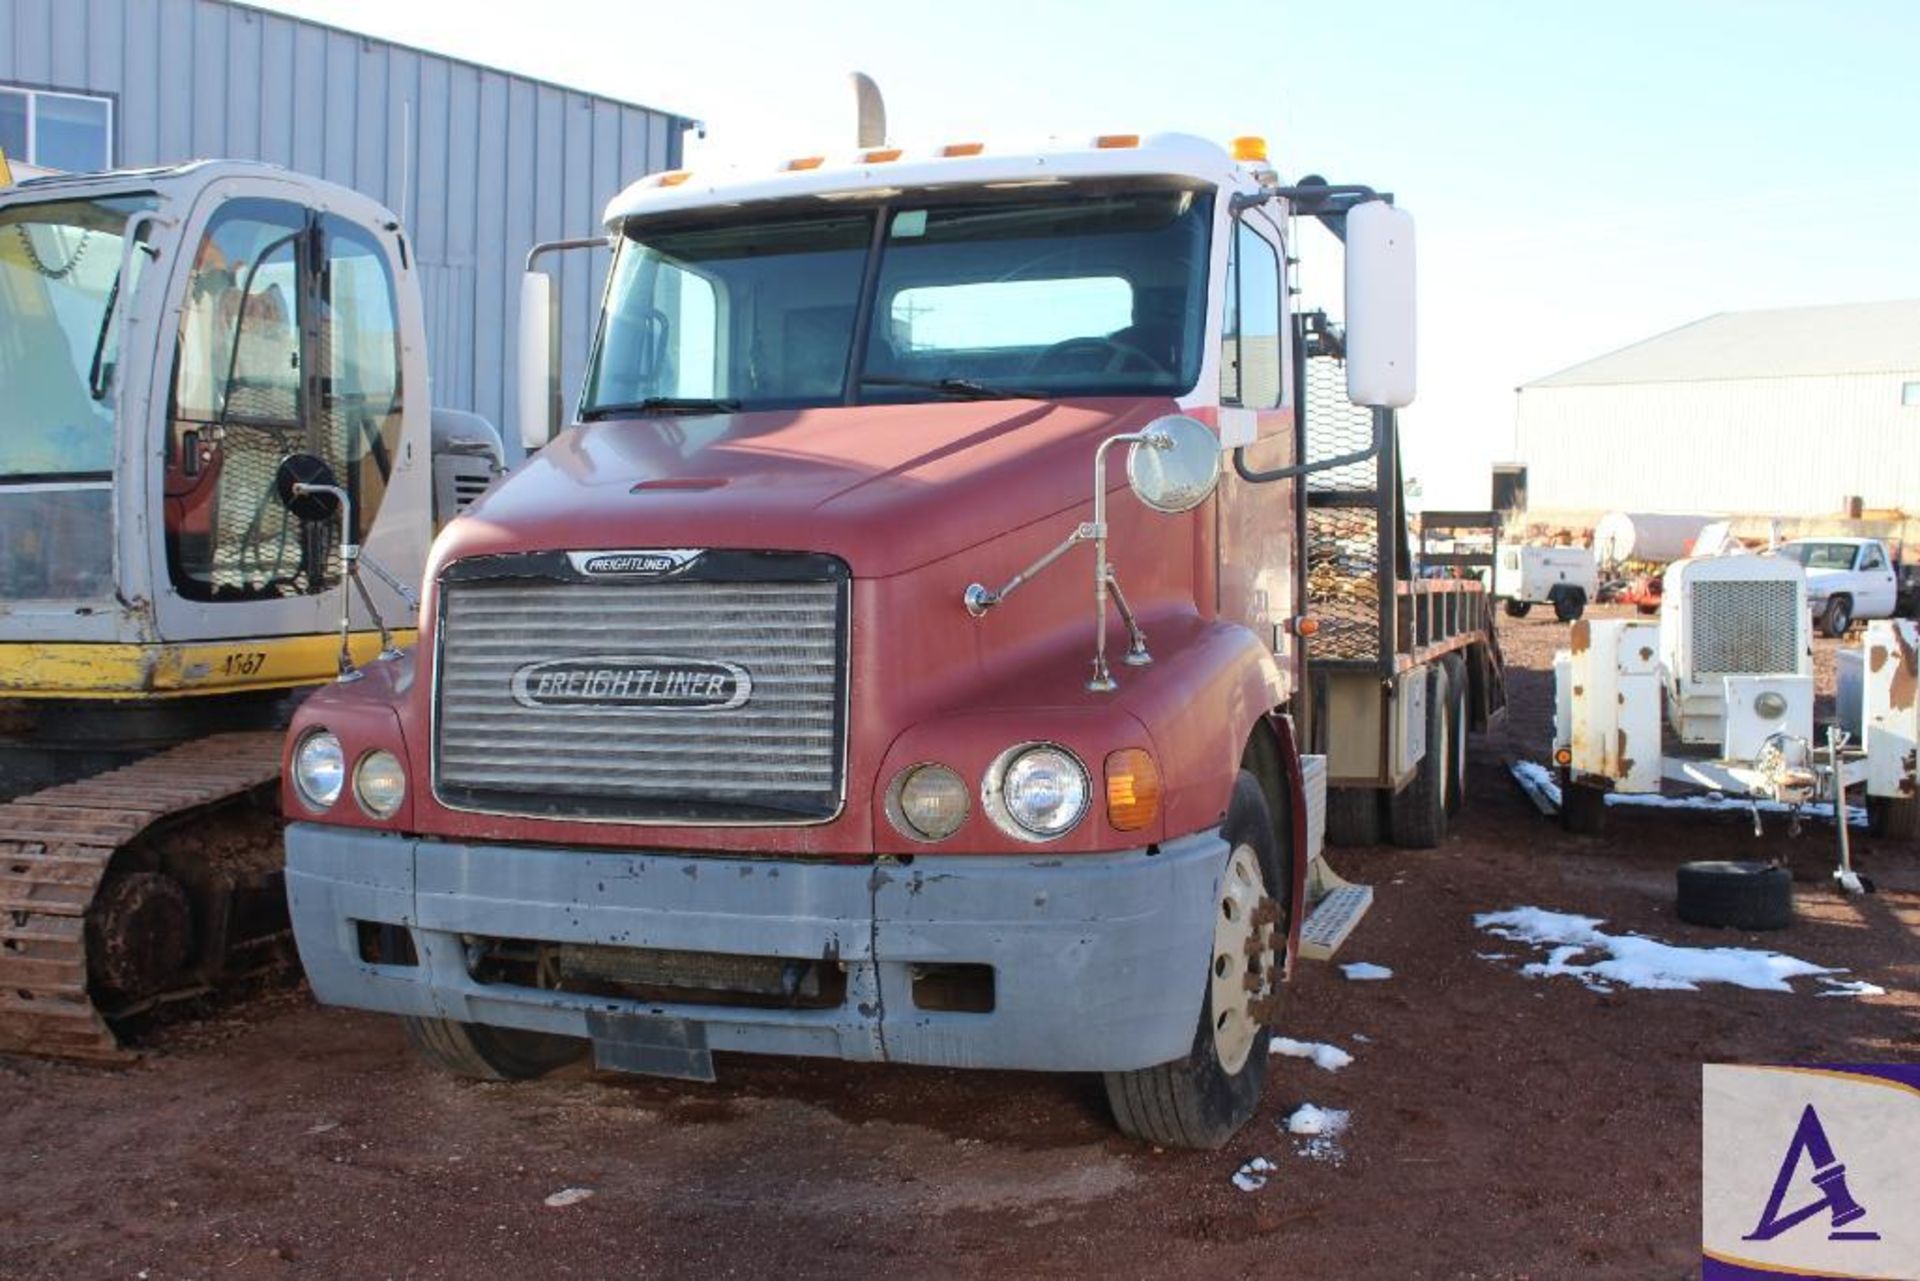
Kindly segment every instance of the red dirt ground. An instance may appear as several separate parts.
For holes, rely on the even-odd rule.
[[[1544,751],[1551,652],[1565,630],[1536,618],[1505,624],[1515,711],[1509,728],[1476,745],[1469,810],[1440,851],[1336,850],[1338,870],[1378,888],[1378,902],[1340,957],[1392,966],[1390,982],[1348,983],[1332,966],[1304,964],[1293,983],[1286,1032],[1348,1047],[1356,1061],[1338,1074],[1277,1057],[1259,1115],[1223,1153],[1145,1150],[1112,1133],[1098,1080],[723,1057],[714,1087],[633,1080],[578,1071],[531,1085],[475,1085],[440,1077],[414,1062],[393,1020],[319,1008],[294,992],[161,1034],[140,1066],[118,1073],[0,1058],[0,1276],[603,1275],[955,1275],[1686,1276],[1698,1270],[1700,1064],[1713,1062],[1920,1060],[1920,851],[1863,840],[1860,857],[1881,893],[1848,901],[1827,888],[1832,829],[1819,825],[1790,841],[1779,818],[1759,843],[1743,817],[1618,813],[1607,839],[1569,837],[1535,812],[1503,773],[1504,757]],[[1530,980],[1475,953],[1525,951],[1476,932],[1472,913],[1526,904],[1579,912],[1677,943],[1766,945],[1886,986],[1886,997],[1822,999],[1809,979],[1792,992],[1592,992],[1567,979]],[[1673,866],[1687,857],[1788,855],[1801,919],[1783,934],[1742,938],[1678,924],[1672,916]],[[1303,1100],[1353,1111],[1340,1165],[1299,1157],[1276,1124]],[[1280,1166],[1263,1191],[1237,1192],[1230,1175],[1257,1154]],[[576,1185],[595,1195],[562,1209],[543,1198]]]

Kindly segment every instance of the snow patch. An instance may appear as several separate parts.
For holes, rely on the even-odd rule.
[[[559,1208],[572,1205],[587,1200],[594,1195],[593,1189],[575,1186],[564,1188],[544,1198],[544,1204],[549,1207]]]
[[[1839,980],[1823,977],[1818,980],[1828,989],[1815,994],[1820,997],[1862,997],[1886,995],[1887,989],[1876,984],[1863,980]]]
[[[1605,799],[1606,805],[1702,811],[1735,814],[1750,814],[1756,807],[1760,813],[1788,815],[1795,807],[1774,800],[1733,796],[1722,793],[1708,792],[1675,796],[1652,793],[1608,793]],[[1509,769],[1527,785],[1541,792],[1557,806],[1561,804],[1561,793],[1554,771],[1535,761],[1515,761]],[[1801,804],[1799,812],[1803,818],[1832,819],[1835,807],[1827,802]],[[1848,806],[1850,826],[1865,827],[1868,823],[1867,811],[1861,806]]]
[[[1322,1107],[1309,1103],[1304,1103],[1285,1119],[1286,1131],[1300,1140],[1295,1145],[1295,1154],[1309,1159],[1340,1164],[1346,1155],[1339,1141],[1349,1128],[1351,1117],[1350,1111]]]
[[[1300,1041],[1284,1037],[1276,1037],[1271,1040],[1270,1050],[1272,1054],[1311,1059],[1316,1066],[1327,1071],[1337,1071],[1351,1064],[1354,1057],[1348,1052],[1331,1044]]]
[[[1648,990],[1697,990],[1701,983],[1725,983],[1755,990],[1792,992],[1788,979],[1842,973],[1785,954],[1757,949],[1726,947],[1703,948],[1672,945],[1637,934],[1612,935],[1600,929],[1603,920],[1529,906],[1506,911],[1475,914],[1475,926],[1497,937],[1549,950],[1545,960],[1528,963],[1519,972],[1529,977],[1572,977],[1595,991],[1611,991],[1615,985]],[[1604,959],[1581,961],[1590,954],[1604,954]]]
[[[1367,962],[1342,963],[1341,968],[1346,979],[1358,981],[1385,980],[1393,977],[1393,972],[1390,968]]]
[[[1277,1171],[1277,1166],[1265,1157],[1255,1157],[1239,1168],[1232,1177],[1232,1184],[1243,1192],[1257,1191],[1266,1185],[1269,1176]]]

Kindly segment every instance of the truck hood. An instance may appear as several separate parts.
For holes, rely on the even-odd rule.
[[[902,573],[1090,500],[1094,449],[1106,435],[1137,430],[1177,407],[1170,399],[1129,397],[1065,401],[954,402],[852,406],[589,423],[566,430],[453,523],[436,546],[430,576],[454,558],[493,553],[582,548],[698,547],[828,552],[842,557],[864,578]]]

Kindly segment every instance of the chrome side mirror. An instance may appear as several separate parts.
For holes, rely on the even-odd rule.
[[[1128,481],[1135,495],[1149,508],[1167,514],[1182,514],[1200,505],[1216,490],[1221,473],[1221,447],[1219,438],[1199,421],[1183,415],[1170,415],[1153,423],[1130,448],[1127,464]]]
[[[559,354],[556,295],[553,279],[545,273],[530,270],[522,276],[517,352],[518,373],[517,392],[518,429],[523,449],[530,454],[545,445],[557,431],[560,417]]]

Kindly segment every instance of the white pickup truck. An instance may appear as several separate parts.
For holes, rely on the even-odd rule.
[[[1805,568],[1808,603],[1822,631],[1827,637],[1843,637],[1856,620],[1895,618],[1900,614],[1903,597],[1897,554],[1882,541],[1871,537],[1833,537],[1796,538],[1779,545],[1776,554],[1795,560]]]

